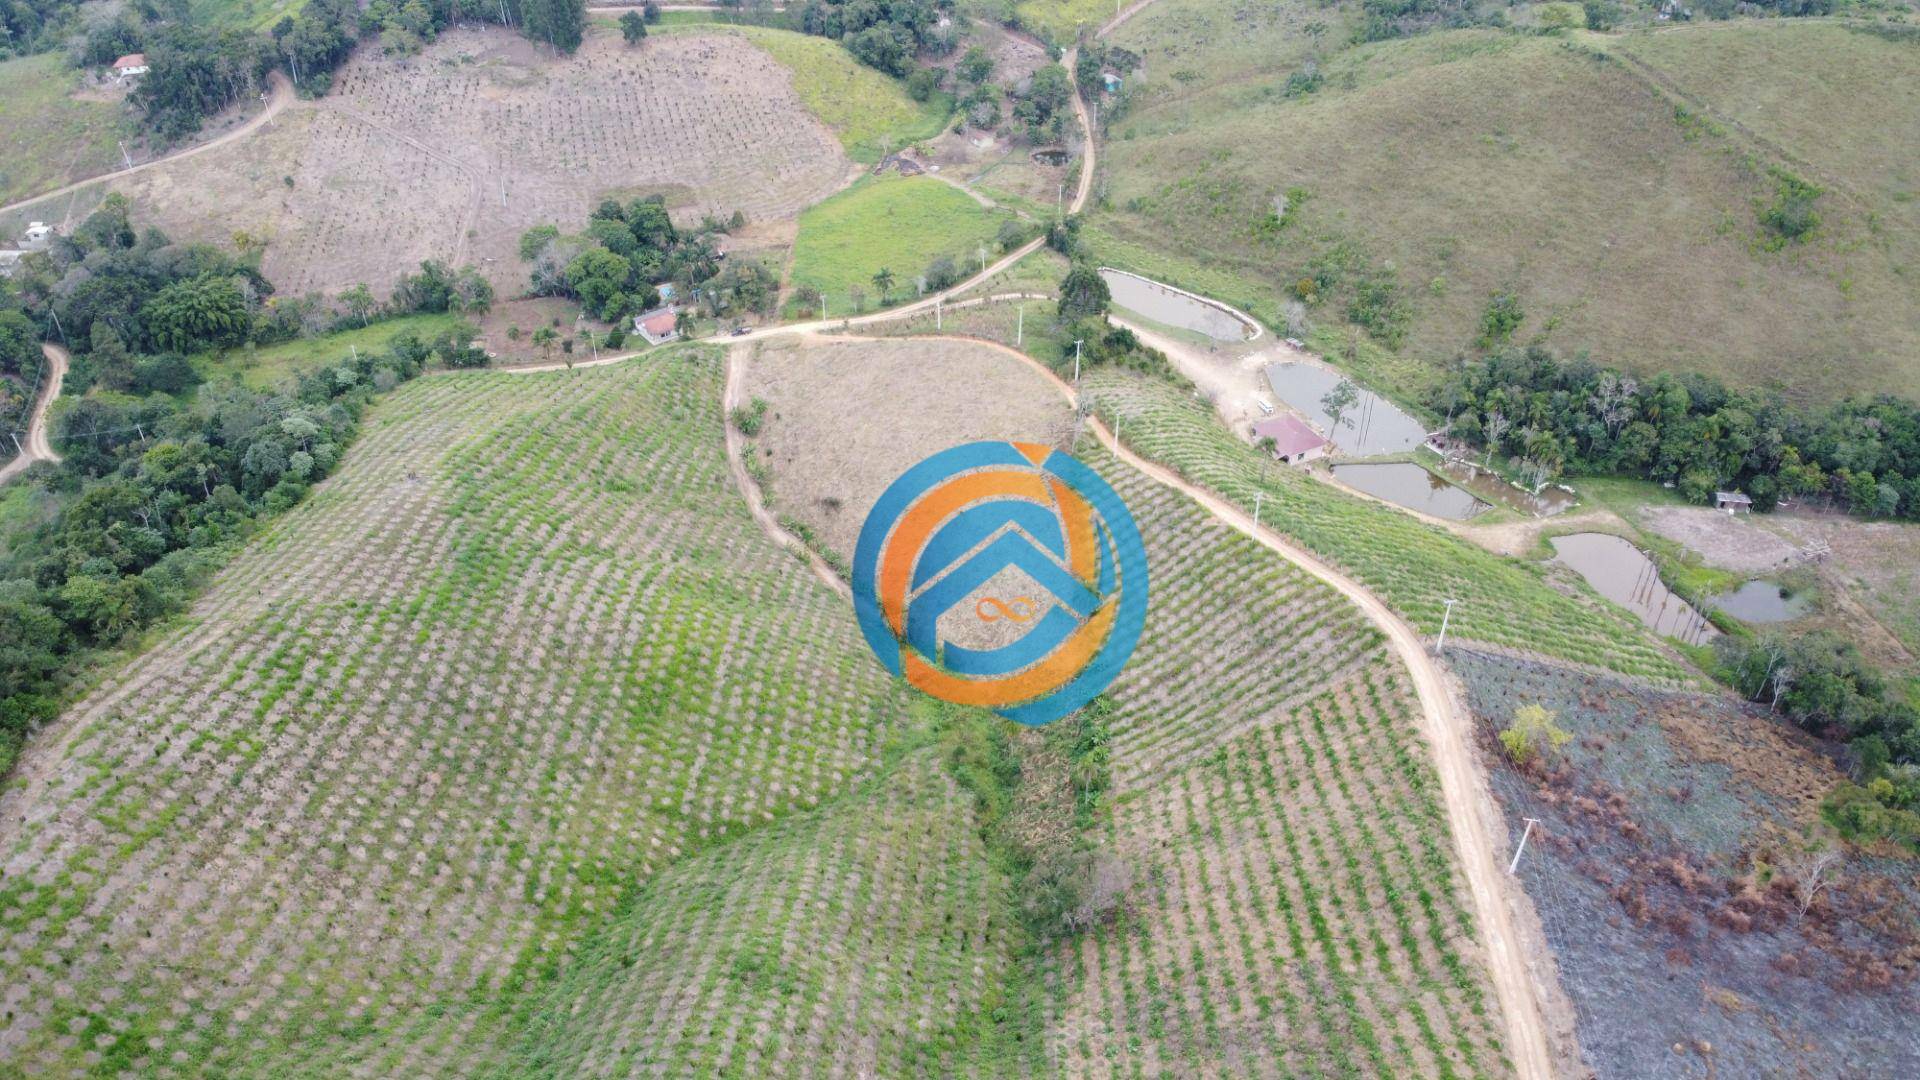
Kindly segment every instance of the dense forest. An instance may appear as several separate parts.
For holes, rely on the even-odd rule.
[[[75,358],[63,395],[79,398],[59,415],[54,440],[66,459],[59,465],[38,464],[19,482],[43,485],[59,510],[44,520],[18,523],[0,546],[0,773],[28,728],[55,715],[65,682],[90,651],[120,642],[154,620],[182,609],[233,543],[253,532],[260,518],[290,506],[335,466],[371,396],[419,373],[430,361],[459,366],[485,364],[470,325],[460,323],[433,342],[397,337],[386,352],[363,351],[275,390],[256,390],[233,379],[205,384],[189,355],[240,343],[285,340],[314,325],[313,303],[269,304],[273,290],[251,261],[207,246],[175,244],[157,229],[136,230],[117,196],[0,287],[0,362],[13,362],[43,339],[68,343]],[[480,310],[492,299],[477,276],[430,263],[399,281],[393,310]],[[359,325],[371,310],[329,317]]]
[[[1738,489],[1752,496],[1756,510],[1767,511],[1788,498],[1825,500],[1861,516],[1920,520],[1920,405],[1886,396],[1819,407],[1794,405],[1769,391],[1733,390],[1705,375],[1662,373],[1644,379],[1582,359],[1563,360],[1545,346],[1504,349],[1462,367],[1429,403],[1448,418],[1454,435],[1482,445],[1492,455],[1506,455],[1535,484],[1560,474],[1629,476],[1669,484],[1690,501],[1706,504],[1716,490]]]

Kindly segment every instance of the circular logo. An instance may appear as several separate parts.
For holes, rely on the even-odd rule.
[[[877,656],[890,671],[932,697],[991,709],[1022,724],[1039,725],[1061,718],[1090,701],[1113,681],[1137,644],[1144,625],[1148,594],[1147,558],[1136,526],[1122,500],[1096,472],[1065,453],[1037,444],[984,440],[939,452],[911,468],[887,488],[865,520],[854,554],[853,593],[860,628]]]

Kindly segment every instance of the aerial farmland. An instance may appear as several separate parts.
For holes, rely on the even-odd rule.
[[[0,15],[0,1077],[1896,1077],[1920,1066],[1920,623],[1920,441],[1910,168],[1893,148],[1920,120],[1920,46],[1909,6],[1022,0],[602,5],[526,0],[483,6],[197,1],[170,10],[38,0]]]

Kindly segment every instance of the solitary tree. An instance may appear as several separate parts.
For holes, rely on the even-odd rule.
[[[558,338],[557,332],[552,327],[540,327],[534,331],[531,337],[531,343],[541,350],[543,357],[550,358],[552,348]]]
[[[359,283],[341,293],[341,300],[347,307],[352,316],[365,326],[369,324],[370,315],[377,303],[367,283]]]
[[[626,43],[630,45],[637,44],[648,35],[645,17],[640,13],[628,9],[619,19],[619,24],[622,35]]]
[[[872,280],[880,295],[880,301],[883,305],[888,302],[891,290],[895,282],[894,273],[888,268],[883,266],[880,270],[873,275]]]
[[[1337,428],[1341,425],[1346,414],[1357,404],[1358,398],[1357,390],[1351,380],[1343,379],[1321,399],[1321,406],[1330,419],[1331,427]]]
[[[1111,299],[1110,290],[1096,268],[1085,262],[1076,262],[1061,283],[1058,311],[1062,319],[1070,321],[1102,314],[1106,311]]]
[[[1499,733],[1499,739],[1513,761],[1524,766],[1556,753],[1572,738],[1571,734],[1557,725],[1554,713],[1536,703],[1517,708],[1512,723]]]
[[[1490,412],[1485,416],[1482,427],[1487,446],[1487,452],[1483,467],[1489,467],[1493,453],[1499,448],[1502,438],[1512,424],[1499,409]]]

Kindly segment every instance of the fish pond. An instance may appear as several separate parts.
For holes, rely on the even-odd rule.
[[[1789,621],[1807,613],[1811,606],[1810,598],[1804,593],[1793,593],[1776,582],[1765,580],[1754,580],[1745,583],[1735,590],[1715,596],[1710,602],[1712,606],[1744,622],[1753,623],[1772,623]]]
[[[1158,324],[1195,333],[1221,342],[1242,342],[1257,336],[1259,328],[1219,305],[1140,276],[1123,271],[1103,269],[1099,272],[1109,288],[1113,305]]]
[[[1331,369],[1306,363],[1289,362],[1270,365],[1264,370],[1267,382],[1277,396],[1330,438],[1342,456],[1367,457],[1411,451],[1426,442],[1426,427],[1416,418],[1388,400],[1355,384],[1356,400],[1343,414],[1336,426],[1322,403],[1346,377]]]
[[[1335,465],[1332,471],[1339,480],[1361,491],[1397,505],[1440,518],[1459,521],[1469,520],[1490,508],[1488,503],[1417,464],[1409,463],[1358,463]]]
[[[1552,561],[1569,566],[1581,575],[1598,594],[1634,613],[1646,626],[1663,635],[1696,645],[1720,634],[1697,610],[1665,586],[1653,561],[1631,542],[1616,536],[1598,533],[1579,533],[1552,538],[1550,543],[1555,553]]]

